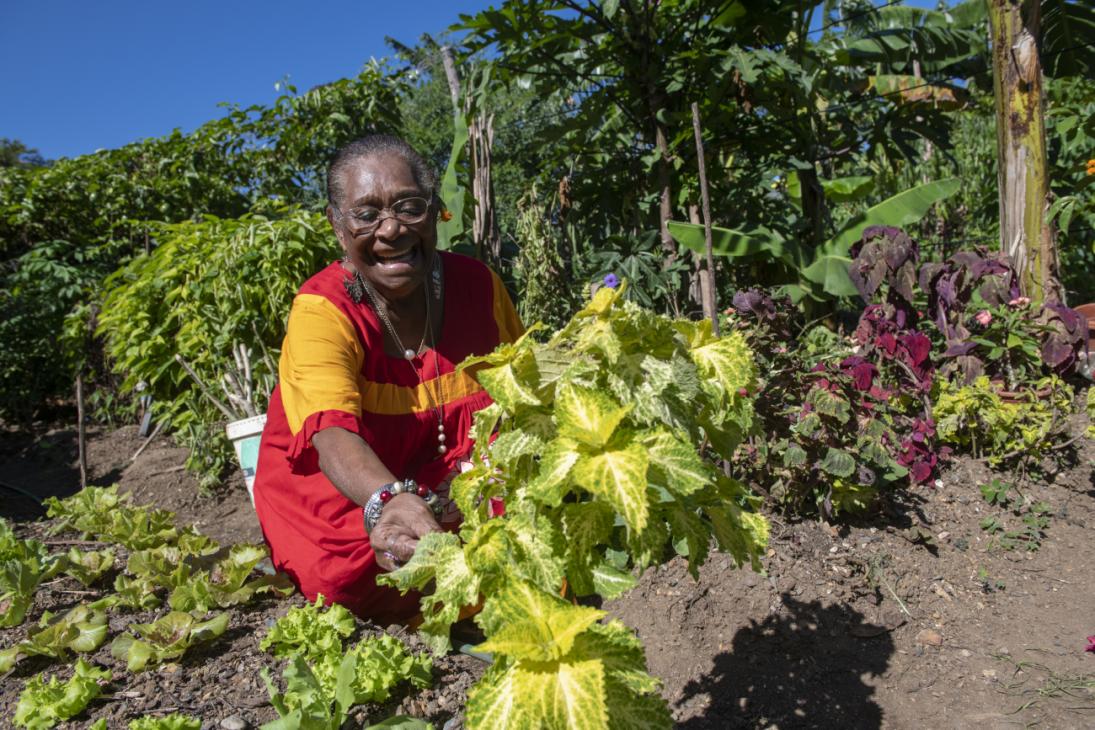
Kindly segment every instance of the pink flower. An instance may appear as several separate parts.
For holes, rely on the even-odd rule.
[[[1095,635],[1086,637],[1088,644],[1085,648],[1085,652],[1091,652],[1095,653]]]
[[[993,318],[991,313],[987,310],[983,310],[976,314],[974,318],[981,326],[986,327],[990,324]]]
[[[1031,301],[1029,297],[1021,296],[1013,299],[1008,302],[1008,305],[1014,307],[1020,307],[1024,306],[1029,305]]]

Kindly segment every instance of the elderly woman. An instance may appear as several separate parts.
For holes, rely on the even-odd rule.
[[[474,413],[492,402],[475,380],[455,367],[468,356],[483,354],[518,337],[523,329],[499,276],[474,259],[436,250],[436,224],[440,208],[436,175],[418,153],[397,137],[378,135],[357,140],[339,151],[328,168],[328,218],[345,256],[305,282],[292,304],[279,366],[280,383],[271,396],[254,487],[255,506],[276,567],[289,574],[310,601],[320,594],[366,618],[387,622],[405,619],[417,612],[417,599],[375,584],[376,575],[410,560],[419,538],[431,531],[455,527],[461,516],[446,498],[449,481],[474,446],[467,437]]]

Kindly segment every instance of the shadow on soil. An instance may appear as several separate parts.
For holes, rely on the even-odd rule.
[[[877,676],[886,671],[895,648],[890,634],[882,627],[865,623],[863,615],[843,605],[824,607],[818,602],[801,602],[783,593],[783,611],[737,631],[730,651],[716,655],[712,673],[685,686],[681,704],[698,695],[706,695],[711,701],[704,714],[682,722],[676,727],[687,730],[766,727],[795,728],[881,728],[884,712],[872,698],[875,690],[863,681],[864,675]]]
[[[11,430],[0,435],[0,517],[12,521],[32,520],[45,516],[45,510],[40,501],[52,496],[65,497],[77,492],[80,484],[77,463],[77,436],[75,430],[56,430],[45,433]],[[93,485],[112,484],[121,474],[120,468],[90,480]]]

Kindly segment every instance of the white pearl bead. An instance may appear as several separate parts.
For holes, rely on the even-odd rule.
[[[442,434],[445,430],[443,423],[439,423],[438,427],[438,431]]]
[[[443,432],[438,435],[438,441],[442,443],[446,442],[446,437]]]
[[[442,444],[438,446],[438,453],[441,454],[445,454],[447,451],[447,447],[443,444]]]
[[[410,360],[414,359],[416,353],[410,349],[406,349],[404,353],[405,359]]]

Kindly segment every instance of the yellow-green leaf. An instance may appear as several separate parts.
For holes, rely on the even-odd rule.
[[[558,424],[559,434],[592,447],[603,447],[608,443],[616,429],[630,409],[615,402],[606,394],[587,388],[571,384],[563,384],[556,390],[555,416]]]
[[[478,650],[523,660],[542,662],[558,659],[571,650],[576,637],[605,615],[603,611],[586,607],[574,606],[557,596],[520,581],[513,581],[497,594],[489,599],[484,609],[487,618],[505,617],[497,631],[492,631],[487,641],[479,646]]]
[[[476,378],[498,404],[511,413],[522,405],[539,406],[541,402],[535,391],[538,384],[538,376],[535,369],[535,362],[529,354],[524,353],[514,361],[498,367],[477,371]]]
[[[666,429],[660,429],[641,438],[641,442],[646,449],[650,460],[650,468],[649,479],[651,484],[663,487],[674,494],[683,496],[691,494],[711,485],[712,481],[711,467],[699,457],[695,448]]]
[[[569,476],[580,455],[574,442],[568,439],[556,439],[548,444],[541,455],[538,475],[529,483],[528,492],[533,499],[550,506],[558,506],[569,491],[571,484]]]
[[[640,532],[646,527],[648,513],[647,480],[648,454],[642,445],[632,440],[621,447],[612,448],[591,456],[583,456],[574,467],[574,478],[577,483],[595,495],[603,498],[622,515],[631,531]]]
[[[692,349],[689,353],[703,376],[717,381],[728,395],[735,395],[740,388],[753,389],[756,379],[756,369],[752,355],[743,337],[737,332],[732,332],[724,336]]]

